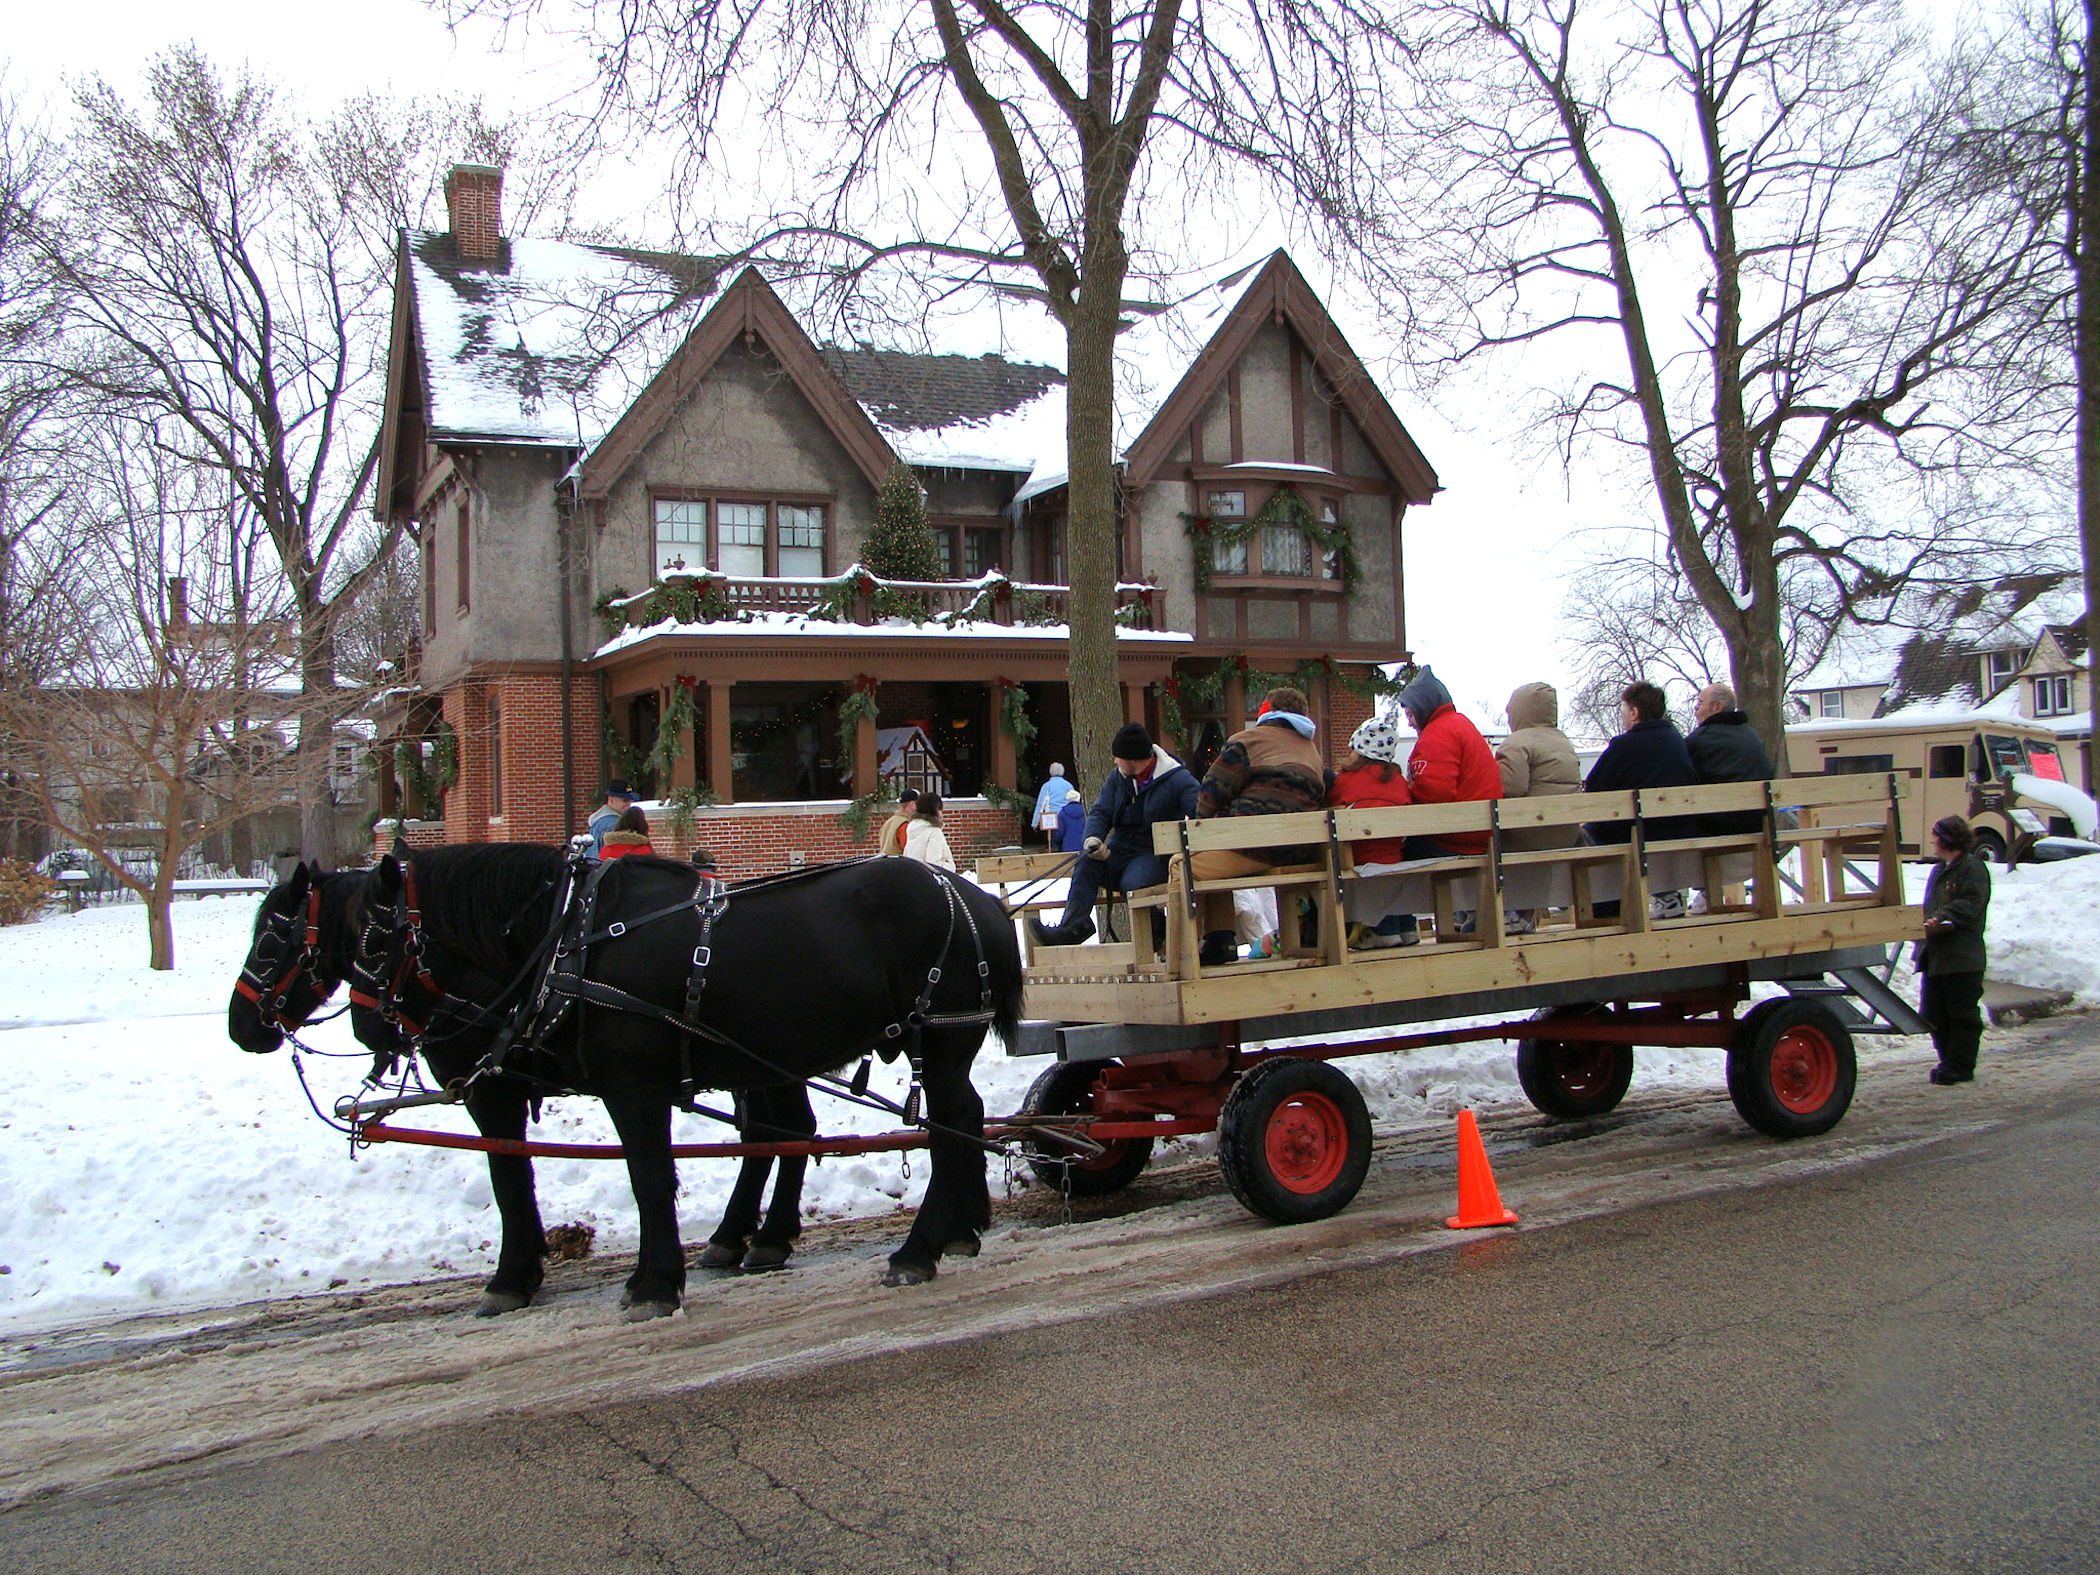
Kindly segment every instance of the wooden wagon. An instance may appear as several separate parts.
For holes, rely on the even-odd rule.
[[[1133,1180],[1159,1137],[1218,1130],[1221,1166],[1237,1197],[1253,1211],[1284,1222],[1326,1217],[1350,1201],[1369,1166],[1371,1124],[1360,1092],[1331,1062],[1343,1057],[1475,1040],[1516,1040],[1520,1083],[1539,1110],[1559,1118],[1597,1117],[1624,1098],[1637,1046],[1715,1046],[1728,1051],[1728,1091],[1746,1122],[1775,1138],[1815,1135],[1837,1124],[1853,1097],[1855,1031],[1922,1033],[1926,1025],[1887,987],[1896,947],[1922,936],[1922,914],[1904,898],[1896,781],[1887,773],[1645,791],[1186,822],[1155,827],[1155,849],[1172,857],[1166,885],[1124,895],[1120,939],[1062,949],[1029,945],[1025,1027],[1013,1054],[1056,1056],[1019,1113],[1039,1175],[1079,1193],[1107,1193]],[[1280,955],[1206,967],[1199,958],[1198,903],[1208,891],[1275,890]],[[1468,834],[1485,838],[1485,852],[1380,865],[1358,862],[1364,844]],[[1349,947],[1346,922],[1388,911],[1422,914],[1420,945],[1358,952]],[[1224,849],[1259,856],[1282,848],[1299,858],[1261,875],[1192,879],[1189,855]],[[1054,855],[984,858],[978,877],[1007,894],[1059,865]],[[1651,918],[1651,897],[1666,890],[1704,894],[1683,917]],[[1710,828],[1717,818],[1730,830],[1662,840],[1652,831]],[[1750,1006],[1755,984],[1782,988]]]

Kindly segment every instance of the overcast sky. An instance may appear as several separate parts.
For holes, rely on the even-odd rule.
[[[1639,519],[1584,472],[1570,478],[1547,448],[1510,427],[1527,389],[1514,368],[1424,398],[1393,374],[1381,377],[1400,416],[1439,472],[1445,491],[1432,507],[1411,511],[1405,530],[1408,638],[1418,660],[1432,661],[1463,706],[1491,719],[1515,685],[1541,677],[1571,688],[1571,655],[1554,642],[1563,575],[1577,554],[1576,533]],[[485,28],[452,33],[418,0],[365,0],[350,13],[251,0],[196,0],[185,6],[109,0],[87,13],[49,4],[17,7],[4,42],[10,93],[62,124],[67,79],[95,70],[129,93],[151,53],[192,39],[222,66],[244,61],[318,104],[366,91],[479,93],[493,112],[539,106],[578,90],[577,77],[561,51],[545,40],[514,39],[502,50]],[[635,244],[663,244],[642,212],[623,211],[618,192],[645,188],[616,172],[595,191],[589,213]],[[1404,350],[1364,330],[1366,304],[1337,298],[1336,311],[1374,371],[1406,359]],[[1273,238],[1249,232],[1244,256],[1274,244]],[[1316,284],[1323,281],[1316,257],[1298,256]]]

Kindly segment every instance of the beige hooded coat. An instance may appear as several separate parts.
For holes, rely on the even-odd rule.
[[[1495,749],[1505,798],[1575,794],[1583,791],[1582,773],[1573,745],[1558,727],[1558,692],[1549,684],[1534,681],[1515,689],[1508,702],[1509,733]],[[1508,851],[1527,851],[1574,846],[1580,829],[1572,824],[1563,828],[1536,828],[1505,833],[1502,844]]]

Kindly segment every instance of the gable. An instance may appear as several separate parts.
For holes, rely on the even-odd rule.
[[[1328,312],[1285,253],[1279,251],[1270,258],[1129,447],[1125,456],[1126,479],[1131,486],[1144,486],[1156,476],[1182,438],[1229,389],[1234,378],[1275,370],[1280,357],[1307,368],[1333,396],[1368,451],[1395,479],[1406,503],[1428,503],[1439,488],[1434,470],[1397,417]],[[1264,408],[1256,419],[1266,447],[1277,441],[1264,427],[1291,420],[1303,393],[1294,396],[1286,377],[1281,412]],[[1249,411],[1244,401],[1240,413],[1244,439]]]
[[[578,491],[583,498],[602,500],[672,420],[686,400],[733,345],[763,346],[871,485],[879,485],[897,458],[887,440],[824,362],[820,352],[755,269],[747,268],[694,328],[578,468]]]

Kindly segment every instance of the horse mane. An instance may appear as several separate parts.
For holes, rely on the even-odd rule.
[[[418,902],[427,924],[445,935],[447,942],[481,963],[500,970],[511,965],[514,941],[521,937],[528,946],[537,942],[551,923],[554,893],[566,855],[562,849],[530,843],[450,844],[413,853]]]

